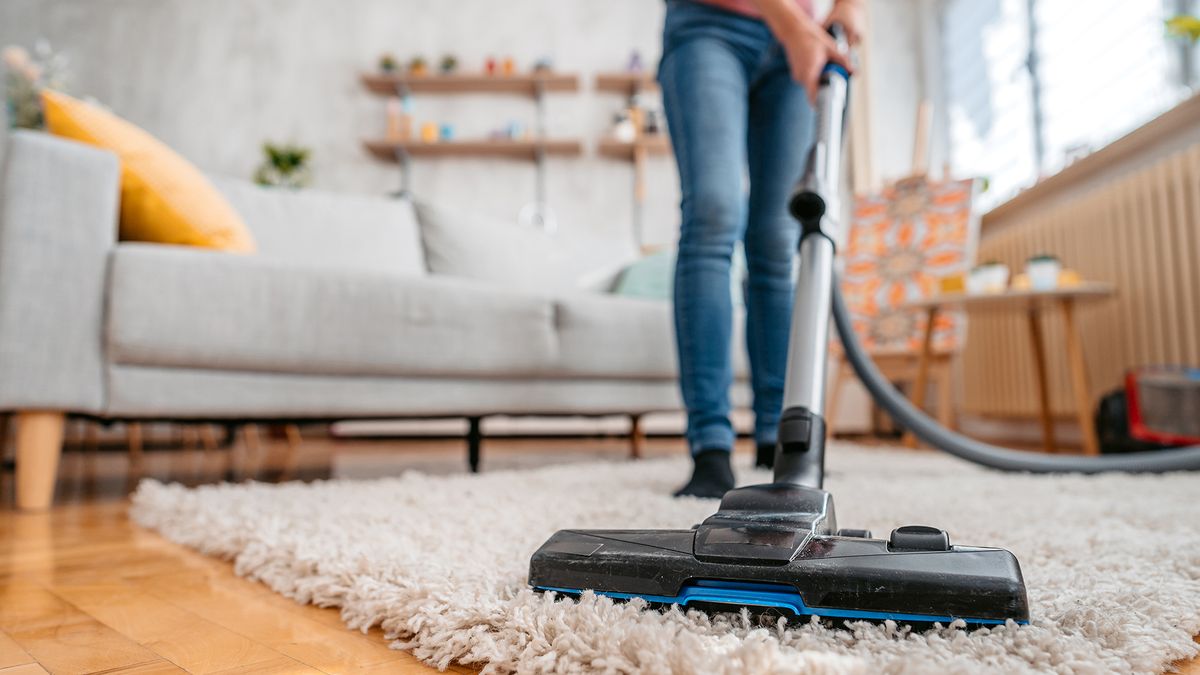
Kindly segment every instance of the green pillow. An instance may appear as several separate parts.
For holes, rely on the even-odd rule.
[[[630,264],[621,274],[613,291],[615,295],[656,300],[671,300],[676,257],[674,249],[666,249],[642,258]],[[743,250],[740,243],[735,250],[731,272],[731,296],[736,307],[744,306],[743,282],[746,270]]]

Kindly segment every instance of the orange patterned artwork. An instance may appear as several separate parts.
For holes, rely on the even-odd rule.
[[[921,179],[908,179],[885,189],[881,194],[857,197],[844,257],[842,288],[857,334],[869,351],[899,353],[920,351],[926,316],[921,312],[897,310],[903,303],[936,294],[942,278],[967,274],[972,264],[978,225],[972,215],[974,180],[932,182]],[[966,322],[959,312],[940,312],[935,324],[934,347],[938,352],[953,351],[961,347]]]

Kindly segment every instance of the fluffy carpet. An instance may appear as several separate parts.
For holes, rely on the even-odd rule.
[[[400,646],[433,666],[470,663],[490,672],[872,673],[1033,672],[1162,672],[1172,661],[1198,654],[1192,637],[1200,632],[1200,519],[1196,519],[1197,481],[1193,475],[1036,477],[989,472],[941,455],[836,445],[830,452],[827,487],[836,495],[839,524],[884,533],[899,524],[935,524],[949,531],[954,543],[1005,546],[1019,556],[1028,585],[1033,625],[970,630],[954,625],[917,634],[895,625],[852,624],[840,630],[814,623],[792,627],[743,615],[647,610],[638,601],[622,604],[587,594],[576,603],[533,594],[525,588],[528,557],[554,530],[570,527],[688,527],[715,511],[716,502],[668,497],[686,473],[685,459],[558,466],[530,471],[439,477],[411,473],[392,479],[275,485],[253,484],[208,486],[192,489],[145,480],[133,498],[132,516],[142,525],[202,552],[235,561],[236,571],[300,602],[340,608],[345,622],[355,629],[378,625]],[[742,483],[765,482],[768,474],[739,467]]]

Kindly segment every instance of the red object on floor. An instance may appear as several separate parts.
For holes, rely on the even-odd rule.
[[[1128,372],[1125,379],[1130,435],[1135,439],[1176,446],[1200,444],[1200,369],[1195,368],[1158,366],[1134,369]]]

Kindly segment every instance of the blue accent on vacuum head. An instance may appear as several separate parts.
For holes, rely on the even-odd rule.
[[[707,580],[697,580],[686,586],[676,596],[660,596],[601,591],[592,591],[597,595],[619,600],[642,598],[648,602],[685,607],[694,602],[729,605],[733,608],[745,606],[788,610],[799,616],[814,616],[843,619],[877,621],[893,620],[899,623],[937,623],[948,624],[957,619],[973,625],[1004,625],[1007,620],[974,618],[828,608],[809,608],[795,590],[783,585]],[[583,590],[538,586],[535,590],[550,591],[573,596],[580,596]],[[1029,621],[1015,620],[1017,624],[1028,625]]]

